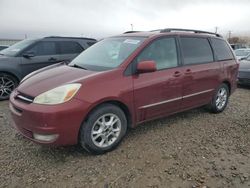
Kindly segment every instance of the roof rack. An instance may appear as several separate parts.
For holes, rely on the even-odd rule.
[[[172,28],[164,28],[166,29],[156,30],[154,31],[160,31],[160,33],[171,32],[175,31],[188,32],[192,32],[196,33],[207,34],[214,35],[218,37],[222,37],[221,35],[216,33],[204,31],[199,30],[187,29]]]
[[[56,36],[49,36],[47,37],[43,37],[46,38],[60,38],[73,39],[81,39],[92,40],[96,41],[97,40],[93,38],[79,37],[70,37]]]
[[[140,32],[142,31],[127,31],[122,34],[124,34],[135,33]]]

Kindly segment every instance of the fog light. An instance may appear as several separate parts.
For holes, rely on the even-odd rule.
[[[55,141],[58,137],[60,135],[56,134],[45,135],[34,133],[33,132],[33,136],[35,140],[47,142]]]

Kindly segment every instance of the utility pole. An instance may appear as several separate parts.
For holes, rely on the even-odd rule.
[[[230,29],[228,32],[228,37],[229,35],[228,39],[229,43],[231,38],[232,32]]]
[[[133,29],[133,24],[131,24],[131,31],[133,31],[134,27]]]
[[[219,27],[217,25],[215,28],[215,33],[217,34]]]

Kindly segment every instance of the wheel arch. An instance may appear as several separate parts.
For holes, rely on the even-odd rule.
[[[88,119],[90,114],[96,109],[100,106],[106,104],[112,104],[120,108],[124,113],[127,119],[128,123],[128,127],[132,127],[133,122],[132,119],[132,115],[127,105],[124,103],[118,100],[107,100],[103,101],[92,107],[87,114],[84,120],[85,122]]]
[[[17,75],[12,72],[8,71],[1,70],[0,73],[1,75],[1,73],[6,74],[8,74],[14,77],[18,82],[18,84],[21,80],[21,78]]]
[[[224,84],[226,84],[227,85],[229,90],[229,94],[231,94],[231,84],[228,80],[224,80],[223,83]]]

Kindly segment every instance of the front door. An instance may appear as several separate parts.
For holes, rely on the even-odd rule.
[[[154,41],[139,54],[134,63],[137,63],[146,60],[151,60],[156,61],[157,71],[149,73],[145,73],[137,74],[133,75],[134,97],[134,102],[137,118],[137,122],[141,122],[147,120],[155,118],[178,111],[180,108],[182,96],[182,71],[179,65],[178,60],[176,40],[173,36],[170,38],[161,38]]]
[[[34,71],[44,67],[47,66],[57,63],[60,61],[57,54],[58,54],[57,50],[56,43],[52,41],[41,41],[32,46],[24,52],[22,53],[32,55],[32,57],[22,57],[21,66],[22,75],[24,76]]]

